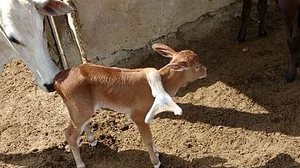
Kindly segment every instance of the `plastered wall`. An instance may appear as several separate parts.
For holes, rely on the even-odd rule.
[[[113,65],[123,60],[129,60],[132,56],[129,51],[138,50],[157,39],[177,31],[181,26],[194,21],[210,12],[215,12],[235,2],[237,0],[72,0],[77,9],[78,13],[77,12],[78,27],[84,44],[88,59],[95,63],[107,65]]]

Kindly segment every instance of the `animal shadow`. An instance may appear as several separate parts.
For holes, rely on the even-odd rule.
[[[300,163],[296,162],[290,155],[283,153],[278,154],[276,157],[275,157],[268,161],[264,166],[258,167],[256,168],[298,168],[300,167]]]
[[[127,150],[119,152],[111,149],[107,146],[100,143],[95,147],[91,147],[85,143],[81,147],[81,152],[82,158],[88,168],[93,168],[147,168],[152,167],[149,156],[147,151],[137,150]],[[37,168],[44,168],[55,167],[66,168],[75,167],[75,163],[71,152],[66,152],[62,147],[55,146],[55,147],[45,149],[37,152],[6,154],[0,154],[0,162],[7,164],[23,167]],[[228,161],[222,158],[209,156],[201,158],[194,159],[191,161],[187,161],[179,157],[170,154],[160,153],[160,157],[162,164],[162,168],[206,168],[210,167],[223,168],[222,164],[226,163]]]

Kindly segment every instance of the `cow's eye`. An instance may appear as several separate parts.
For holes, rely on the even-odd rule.
[[[11,37],[8,37],[9,41],[16,44],[21,45],[23,45],[21,42],[14,37],[13,36],[9,36]]]

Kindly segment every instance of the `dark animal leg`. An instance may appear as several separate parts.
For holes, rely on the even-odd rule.
[[[252,2],[252,0],[243,0],[242,12],[241,19],[241,23],[240,27],[239,32],[236,39],[237,42],[240,43],[244,42],[246,37],[247,31],[247,22],[249,18],[251,10]]]
[[[293,52],[289,53],[288,58],[288,70],[286,74],[285,75],[285,79],[287,82],[291,82],[295,80],[296,78],[296,58],[295,53],[291,53]]]
[[[266,21],[265,19],[267,11],[267,0],[259,0],[257,6],[258,13],[259,17],[259,29],[258,36],[261,37],[265,37],[267,35],[266,28]]]
[[[300,46],[299,42],[300,44],[299,27],[294,24],[293,25],[290,29],[290,35],[288,39],[288,47],[290,52],[288,58],[288,71],[286,75],[285,76],[286,81],[289,82],[294,81],[296,77],[298,62],[299,62]]]
[[[299,28],[300,22],[298,5],[298,1],[297,1],[278,0],[278,3],[281,10],[283,14],[286,26],[287,34],[287,42],[289,51],[288,60],[288,67],[287,71],[285,75],[285,79],[287,82],[291,82],[296,79],[298,59],[300,52],[300,33]]]
[[[297,26],[296,37],[297,51],[296,56],[297,54],[297,60],[296,67],[299,68],[300,68],[300,7],[298,8],[297,21]]]

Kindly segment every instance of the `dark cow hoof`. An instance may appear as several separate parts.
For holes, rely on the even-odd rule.
[[[237,36],[236,41],[236,43],[241,43],[245,42],[245,37]]]
[[[288,82],[291,82],[295,80],[296,79],[296,75],[290,75],[286,74],[285,76],[285,80]]]
[[[262,38],[267,36],[267,32],[266,31],[262,31],[258,33],[258,37]]]

